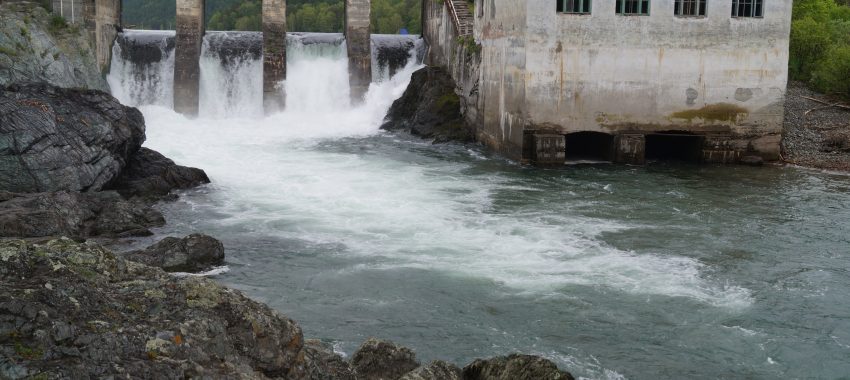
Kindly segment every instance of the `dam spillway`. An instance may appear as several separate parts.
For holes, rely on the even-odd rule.
[[[263,114],[263,37],[261,32],[207,31],[202,41],[199,63],[199,113],[203,115],[231,114],[235,113],[255,116]],[[113,61],[107,78],[115,96],[126,104],[137,106],[154,105],[172,108],[174,103],[175,31],[126,30],[117,37],[113,47]],[[410,63],[421,64],[425,55],[425,43],[419,36],[405,35],[371,35],[372,83],[385,82]],[[333,61],[347,69],[347,53],[345,36],[340,33],[295,33],[287,33],[287,65],[294,65],[301,61],[322,58]],[[349,84],[338,83],[338,91],[350,94]]]

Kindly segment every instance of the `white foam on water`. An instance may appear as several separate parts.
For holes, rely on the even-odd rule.
[[[178,272],[170,273],[176,277],[212,277],[226,273],[230,271],[230,267],[226,266],[222,266],[211,268],[210,270],[198,273]]]
[[[388,270],[419,268],[461,276],[488,279],[502,286],[533,294],[558,292],[569,286],[588,286],[639,294],[685,297],[712,305],[734,308],[747,307],[752,301],[747,289],[724,285],[705,277],[703,265],[694,258],[633,253],[608,246],[598,237],[602,232],[624,230],[631,226],[565,213],[553,213],[543,209],[532,212],[499,213],[493,211],[494,194],[515,185],[498,172],[474,176],[463,171],[472,164],[434,160],[421,164],[392,159],[381,155],[323,149],[321,143],[336,139],[375,135],[392,101],[402,94],[418,64],[412,63],[390,80],[372,84],[363,105],[352,107],[348,102],[348,77],[345,56],[315,54],[293,57],[287,74],[287,111],[261,118],[253,111],[236,108],[228,112],[204,114],[193,121],[162,107],[143,107],[148,129],[147,145],[182,164],[203,168],[212,178],[218,212],[228,216],[217,221],[223,228],[237,226],[257,233],[345,246],[344,254],[364,258],[349,271]],[[257,75],[246,69],[238,75]]]

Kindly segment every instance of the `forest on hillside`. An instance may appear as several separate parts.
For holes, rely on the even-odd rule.
[[[344,5],[342,0],[287,0],[287,16],[288,30],[293,31],[318,32],[342,32],[344,19]],[[262,0],[207,0],[206,7],[207,29],[212,30],[260,30]],[[374,33],[391,34],[399,33],[403,28],[414,35],[421,32],[421,0],[372,0],[372,25]],[[153,29],[174,29],[175,11],[175,0],[123,0],[123,22],[136,28]]]
[[[850,0],[795,0],[791,33],[790,56],[789,66],[791,79],[805,82],[818,91],[844,97],[850,99],[850,52]]]

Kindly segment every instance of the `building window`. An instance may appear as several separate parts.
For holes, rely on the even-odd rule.
[[[557,12],[561,13],[582,14],[591,14],[591,0],[556,0],[557,6]]]
[[[732,11],[732,17],[763,17],[763,0],[733,0]]]
[[[675,0],[674,7],[675,15],[680,16],[706,16],[706,0]]]
[[[617,0],[617,14],[628,15],[649,15],[650,0]]]

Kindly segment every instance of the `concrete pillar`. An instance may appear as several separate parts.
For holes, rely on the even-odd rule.
[[[533,151],[532,163],[537,166],[560,166],[565,164],[566,143],[565,136],[561,134],[533,134]]]
[[[174,83],[174,111],[189,116],[197,116],[199,108],[199,81],[200,71],[199,62],[203,37],[205,32],[204,14],[205,0],[176,0],[176,29],[175,52]]]
[[[362,102],[372,80],[371,57],[371,24],[370,20],[371,10],[371,0],[345,0],[345,33],[349,64],[349,74],[352,104],[357,104]]]
[[[646,142],[645,135],[641,134],[620,134],[615,137],[615,162],[634,165],[643,165],[645,162],[645,148]]]
[[[285,93],[281,86],[286,77],[286,0],[263,0],[262,14],[263,36],[263,81],[264,107],[267,114],[282,110],[285,105]]]
[[[121,27],[121,0],[95,0],[94,21],[94,35],[96,60],[99,68],[102,73],[106,73],[109,69],[111,60],[111,54],[114,41]]]

